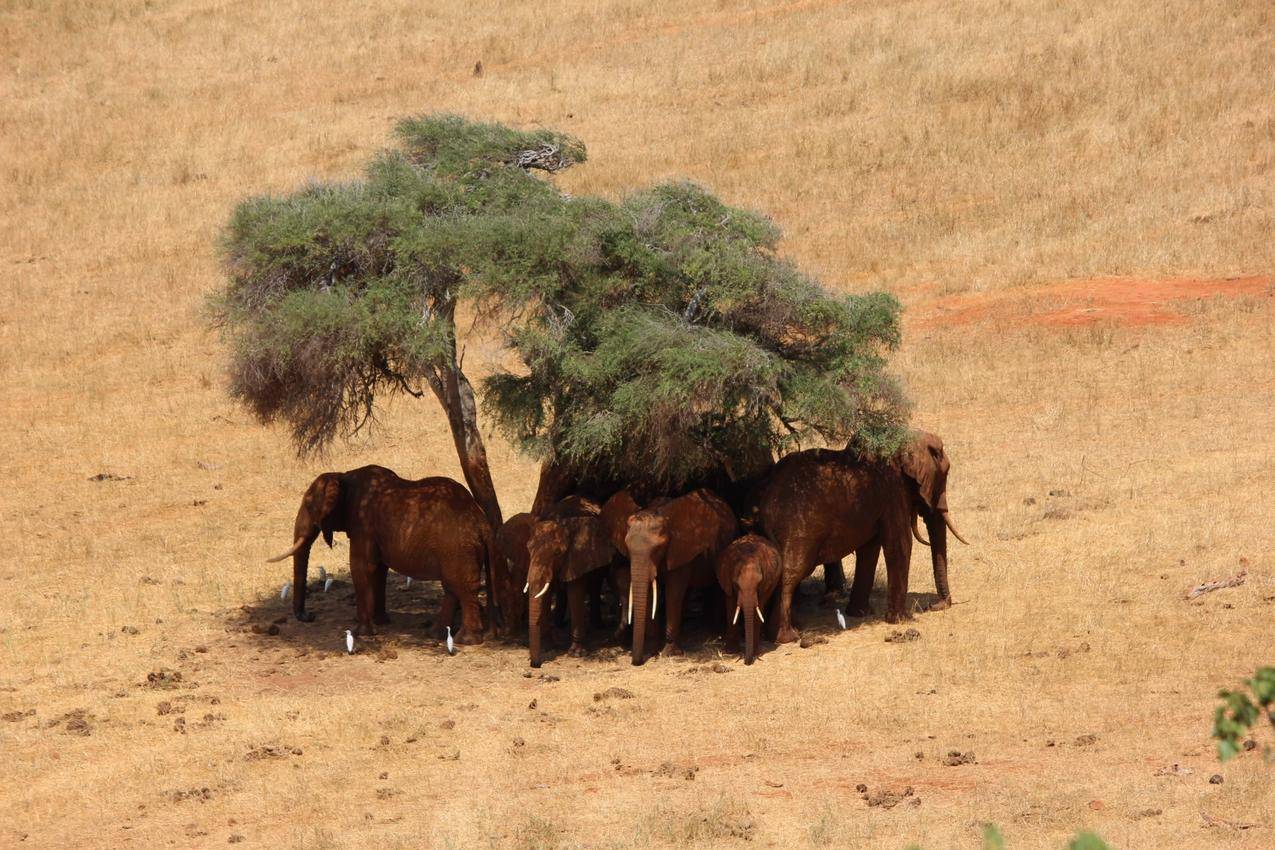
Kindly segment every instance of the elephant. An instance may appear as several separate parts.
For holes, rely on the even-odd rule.
[[[321,473],[307,489],[295,519],[293,548],[269,561],[273,562],[293,557],[294,615],[303,622],[313,621],[314,615],[305,610],[307,569],[311,546],[320,533],[331,547],[333,532],[344,532],[349,537],[351,578],[354,584],[359,634],[375,635],[375,624],[389,623],[386,607],[386,581],[389,568],[415,579],[440,580],[445,593],[439,622],[449,624],[459,603],[463,623],[454,640],[461,644],[480,644],[484,637],[479,597],[485,571],[492,614],[499,615],[492,572],[499,555],[486,516],[466,487],[451,479],[439,476],[410,481],[381,466],[366,466],[351,471]]]
[[[726,649],[733,652],[738,650],[738,621],[742,612],[745,633],[744,660],[746,665],[752,665],[759,648],[758,620],[764,623],[763,611],[780,582],[781,575],[780,552],[773,543],[760,535],[749,533],[735,540],[718,554],[716,560],[716,573],[718,582],[725,593],[725,608],[729,623],[726,638]]]
[[[666,630],[666,652],[671,655],[682,654],[678,644],[683,604],[688,587],[711,585],[713,581],[712,558],[734,538],[738,527],[735,516],[727,504],[711,490],[699,489],[685,495],[635,513],[628,520],[624,543],[630,558],[628,618],[633,624],[632,663],[638,666],[644,661],[647,622],[653,620],[658,608],[656,578],[664,578],[667,593]],[[648,610],[648,593],[653,589],[651,605]]]
[[[534,669],[541,666],[541,647],[546,619],[542,617],[547,600],[545,596],[552,584],[565,585],[571,623],[571,645],[567,654],[577,657],[585,655],[583,643],[590,623],[585,611],[586,595],[601,584],[592,580],[599,577],[598,571],[612,564],[615,551],[598,516],[586,515],[544,519],[534,523],[528,542],[529,564],[526,591],[528,595],[528,625],[530,664]]]
[[[783,573],[774,626],[777,641],[788,642],[798,639],[790,614],[797,585],[820,563],[828,563],[856,552],[856,571],[845,613],[861,617],[871,612],[868,603],[878,556],[884,549],[888,579],[888,618],[892,623],[909,616],[905,608],[912,537],[924,542],[914,524],[919,513],[930,535],[936,589],[941,600],[932,607],[938,611],[951,605],[947,571],[947,530],[965,544],[951,519],[945,496],[950,463],[939,436],[920,431],[894,457],[870,462],[850,450],[813,449],[783,457],[757,492],[756,512],[759,529],[779,546]]]
[[[529,559],[527,544],[537,519],[532,513],[524,512],[515,515],[506,520],[496,534],[496,545],[507,566],[507,579],[501,593],[501,608],[509,634],[517,634],[525,624],[525,609],[520,596],[513,595],[527,582]]]

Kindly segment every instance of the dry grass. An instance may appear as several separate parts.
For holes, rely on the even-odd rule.
[[[1266,846],[1275,827],[1271,770],[1249,757],[1227,766],[1222,786],[1206,735],[1214,692],[1269,658],[1275,594],[1269,484],[1275,477],[1275,309],[1269,296],[1192,306],[1187,324],[1157,329],[913,325],[900,360],[924,423],[945,435],[956,461],[952,503],[973,546],[954,553],[955,608],[918,618],[919,642],[886,644],[884,623],[833,634],[828,609],[810,608],[826,645],[784,648],[723,675],[705,669],[719,644],[632,671],[622,659],[554,660],[544,670],[562,681],[526,677],[522,651],[491,646],[449,660],[419,635],[432,590],[393,591],[400,629],[355,659],[336,654],[352,609],[343,592],[321,601],[315,625],[284,624],[278,637],[250,631],[282,614],[281,572],[261,562],[282,544],[311,467],[296,463],[282,434],[257,428],[221,392],[223,353],[195,312],[218,276],[210,244],[240,196],[353,170],[401,114],[439,108],[572,130],[588,142],[594,162],[567,177],[573,190],[615,193],[674,173],[706,181],[731,201],[770,210],[790,234],[786,250],[836,284],[893,288],[922,316],[936,294],[1105,274],[1222,276],[1275,270],[1275,13],[1268,2],[888,2],[505,4],[372,2],[320,13],[304,3],[11,2],[0,5],[0,269],[0,401],[8,422],[0,513],[0,713],[36,711],[0,726],[8,770],[0,800],[0,846],[220,846],[238,834],[249,847],[631,847],[701,845],[975,846],[983,820],[1000,823],[1014,848],[1057,847],[1078,827],[1094,827],[1119,846]],[[458,474],[441,416],[427,406],[391,406],[373,440],[333,451],[334,469],[376,460],[410,474]],[[530,503],[532,468],[495,443],[494,474],[509,512]],[[1249,583],[1185,603],[1187,585],[1237,571],[1248,558]],[[875,790],[913,786],[921,806],[867,807],[856,784]],[[162,667],[183,674],[172,690],[143,684]],[[975,750],[977,765],[940,766],[949,749]],[[1258,828],[1203,828],[1200,811]],[[593,701],[611,685],[634,691],[634,700]],[[913,589],[931,589],[918,558]],[[1176,761],[1191,775],[1155,776]],[[90,483],[98,471],[132,478]]]

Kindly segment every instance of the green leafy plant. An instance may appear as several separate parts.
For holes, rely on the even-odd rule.
[[[1257,726],[1263,715],[1275,730],[1275,666],[1260,667],[1253,677],[1245,681],[1248,690],[1221,690],[1219,696],[1223,702],[1217,707],[1214,717],[1213,736],[1217,741],[1219,759],[1224,762],[1238,754],[1241,747],[1241,739]]]

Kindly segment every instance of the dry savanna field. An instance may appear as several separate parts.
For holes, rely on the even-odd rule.
[[[1275,769],[1254,751],[1220,766],[1208,734],[1217,693],[1275,657],[1275,7],[1267,0],[1117,0],[636,2],[247,3],[204,0],[5,0],[0,5],[0,475],[0,753],[0,847],[14,847],[855,847],[980,847],[984,823],[998,824],[1010,848],[1058,848],[1086,828],[1118,847],[1271,847],[1275,842]],[[317,461],[298,461],[284,429],[264,429],[225,395],[226,352],[200,311],[220,279],[216,235],[241,197],[354,174],[402,116],[436,110],[571,132],[589,144],[590,161],[558,178],[568,191],[616,196],[675,175],[703,182],[730,203],[766,211],[785,229],[784,251],[836,289],[889,289],[906,304],[904,345],[895,359],[922,425],[943,435],[953,462],[950,503],[970,546],[952,548],[953,608],[916,616],[917,640],[887,641],[895,627],[871,618],[840,631],[814,580],[802,600],[810,645],[773,648],[748,668],[701,629],[687,655],[631,667],[619,648],[598,644],[588,659],[554,657],[531,676],[523,646],[492,641],[449,658],[425,630],[439,590],[391,576],[393,626],[346,657],[341,638],[354,619],[343,545],[312,557],[338,577],[310,625],[295,622],[278,595],[288,567],[263,561],[287,546],[299,495],[317,472],[379,462],[409,476],[460,475],[443,416],[431,399],[391,402],[373,432]],[[530,505],[536,468],[493,434],[488,444],[506,516]],[[1243,571],[1247,582],[1187,601],[1188,587]],[[913,555],[912,594],[934,590],[924,552]],[[468,340],[469,369],[499,354],[493,340]]]

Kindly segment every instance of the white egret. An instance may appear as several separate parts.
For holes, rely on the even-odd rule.
[[[345,641],[347,650],[347,654],[353,654],[354,650],[354,637],[351,630],[345,630]]]
[[[412,584],[412,579],[411,575],[406,577],[406,582],[405,586],[406,588],[410,588]]]
[[[841,630],[847,629],[847,623],[844,614],[839,607],[836,611],[836,619]]]
[[[280,598],[282,601],[287,599],[291,589],[291,582],[285,582],[281,589]]]
[[[321,566],[319,568],[319,579],[320,583],[325,583],[328,577],[325,567]]]
[[[450,626],[446,626],[446,648],[449,655],[455,655],[455,648]]]
[[[335,580],[331,577],[328,577],[324,582],[323,589],[325,593],[329,591]]]

